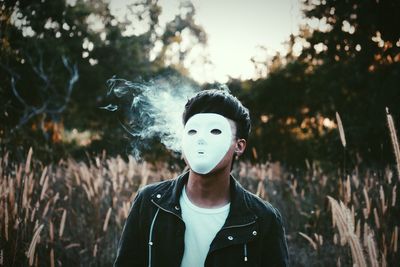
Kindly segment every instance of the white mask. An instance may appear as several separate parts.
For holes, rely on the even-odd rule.
[[[190,118],[185,125],[182,140],[182,146],[183,152],[192,170],[197,173],[202,174],[206,174],[216,167],[221,160],[223,159],[230,147],[233,139],[231,127],[229,121],[221,115],[213,113],[198,113]]]

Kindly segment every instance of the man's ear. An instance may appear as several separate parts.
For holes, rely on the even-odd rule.
[[[242,155],[244,153],[247,143],[245,139],[239,139],[236,141],[235,150],[235,154],[238,156]]]

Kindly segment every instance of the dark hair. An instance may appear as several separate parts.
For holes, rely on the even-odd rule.
[[[185,106],[185,109],[183,113],[183,124],[185,125],[188,120],[194,115],[200,113],[214,113],[219,114],[229,119],[233,120],[236,124],[237,131],[235,137],[247,140],[250,132],[251,126],[250,117],[248,109],[242,105],[242,103],[235,97],[226,91],[213,89],[201,91],[196,94],[196,95],[189,99]]]

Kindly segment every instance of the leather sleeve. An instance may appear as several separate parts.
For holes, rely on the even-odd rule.
[[[289,260],[288,251],[285,234],[285,230],[284,229],[281,215],[277,209],[273,209],[275,210],[275,217],[271,223],[270,229],[264,241],[264,248],[266,251],[265,256],[262,261],[263,262],[262,266],[285,267],[289,266]]]
[[[125,223],[119,243],[118,248],[117,254],[113,267],[123,267],[127,266],[131,267],[136,266],[145,266],[145,261],[146,249],[145,242],[141,228],[140,217],[143,203],[143,197],[140,190],[136,196],[131,207],[129,214]]]

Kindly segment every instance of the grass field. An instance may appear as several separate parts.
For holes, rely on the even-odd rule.
[[[131,157],[127,162],[120,157],[110,158],[103,154],[84,162],[77,162],[71,159],[62,160],[57,163],[46,165],[36,159],[31,149],[23,162],[14,162],[6,152],[0,159],[0,221],[1,237],[0,266],[110,266],[115,256],[118,240],[131,203],[138,188],[150,183],[175,177],[182,171],[176,166],[168,166],[161,162],[154,164],[144,162],[138,163]],[[399,261],[399,208],[397,175],[389,168],[380,171],[368,170],[361,171],[356,169],[344,178],[335,173],[327,174],[317,165],[308,165],[308,170],[292,172],[284,170],[279,163],[252,164],[240,162],[234,166],[233,175],[249,190],[278,207],[284,218],[292,266],[359,266],[396,266]]]

